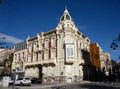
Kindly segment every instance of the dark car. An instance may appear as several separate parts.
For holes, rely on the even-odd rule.
[[[32,84],[41,84],[42,83],[42,79],[38,78],[32,78],[31,81]]]

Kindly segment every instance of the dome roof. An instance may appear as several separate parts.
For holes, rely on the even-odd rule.
[[[70,20],[73,21],[67,9],[66,8],[62,16],[61,17],[60,21]]]

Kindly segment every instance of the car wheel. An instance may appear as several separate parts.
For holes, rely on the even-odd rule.
[[[20,85],[21,86],[24,84],[21,82]]]

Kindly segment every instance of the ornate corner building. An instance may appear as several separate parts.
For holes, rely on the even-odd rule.
[[[42,32],[38,34],[34,37],[30,38],[27,39],[27,58],[25,64],[25,76],[42,78],[43,82],[66,82],[71,83],[71,82],[83,80],[83,66],[85,62],[86,58],[85,60],[86,57],[83,56],[83,50],[87,51],[89,54],[89,50],[90,40],[81,33],[75,25],[74,22],[67,9],[66,8],[63,14],[60,19],[60,21],[55,29],[51,30],[47,32]]]

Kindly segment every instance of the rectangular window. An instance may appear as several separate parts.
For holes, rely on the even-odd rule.
[[[45,48],[48,48],[48,40],[45,40]]]
[[[42,54],[40,52],[38,55],[38,61],[41,61],[42,59]]]
[[[15,54],[15,62],[17,62],[17,54]]]
[[[36,54],[33,54],[33,61],[36,61]]]
[[[70,60],[70,52],[68,47],[67,49],[67,56],[66,54],[68,60],[69,58]]]
[[[22,52],[22,57],[24,60],[25,57],[24,52]]]
[[[34,51],[36,51],[37,47],[35,43],[33,47]]]
[[[28,48],[30,54],[32,51],[32,47],[30,46]]]
[[[74,44],[66,44],[66,59],[73,59],[74,57]]]
[[[20,60],[20,52],[18,55],[18,60]]]
[[[55,46],[55,38],[52,38],[51,41],[51,46]]]
[[[51,54],[51,59],[57,58],[56,57],[56,51],[52,51]]]
[[[39,50],[42,50],[42,43],[39,43]]]
[[[28,62],[31,62],[31,56],[28,56]]]
[[[67,48],[67,58],[69,59],[73,59],[73,48],[69,47],[71,48]]]
[[[45,60],[49,59],[48,58],[48,52],[45,52],[44,57]]]

